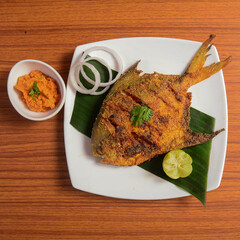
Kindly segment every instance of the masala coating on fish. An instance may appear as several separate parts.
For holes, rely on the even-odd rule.
[[[195,133],[189,128],[190,118],[190,109],[192,94],[187,91],[189,87],[209,77],[220,70],[229,63],[230,58],[218,63],[214,63],[209,66],[204,66],[207,57],[207,53],[211,47],[210,43],[214,37],[212,34],[202,45],[194,57],[187,70],[182,76],[176,75],[165,75],[157,73],[141,75],[141,71],[137,69],[137,63],[128,70],[115,84],[112,88],[104,101],[93,127],[91,139],[91,146],[93,155],[101,158],[101,163],[123,166],[130,165],[137,165],[154,157],[160,154],[166,153],[174,149],[180,149],[191,146],[201,144],[210,140],[224,129],[209,134]],[[135,106],[146,106],[153,110],[153,115],[149,122],[144,122],[140,126],[134,127],[131,119],[131,112]]]

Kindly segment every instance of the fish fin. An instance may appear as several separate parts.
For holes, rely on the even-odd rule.
[[[208,78],[219,71],[224,67],[230,62],[231,62],[232,57],[231,56],[222,61],[215,63],[213,63],[210,65],[202,68],[196,72],[194,73],[188,73],[185,75],[184,84],[186,89],[187,89],[193,85],[194,85]]]
[[[231,62],[232,57],[230,56],[223,61],[218,62],[202,68],[203,69],[199,72],[198,77],[193,83],[194,84],[195,84],[207,78],[216,73],[222,69],[224,67],[230,62]]]
[[[224,67],[230,62],[232,58],[231,56],[227,58],[223,61],[218,62],[204,67],[205,62],[207,58],[210,54],[206,54],[210,49],[212,45],[213,44],[210,44],[215,35],[210,35],[208,39],[203,43],[195,55],[189,66],[187,70],[177,81],[186,89],[202,81],[211,76],[219,71]]]
[[[122,78],[125,74],[126,75],[135,71],[139,73],[139,75],[142,71],[137,69],[138,66],[141,61],[142,60],[139,60],[137,61],[133,64],[127,69],[126,70],[121,76]]]
[[[210,35],[208,39],[203,43],[195,55],[190,64],[186,72],[189,73],[194,73],[198,71],[198,70],[202,68],[208,56],[207,53],[210,49],[212,45],[213,44],[209,45],[213,39],[214,39],[216,35],[212,34],[213,35]]]
[[[140,79],[141,79],[140,75],[142,72],[142,71],[137,69],[137,67],[141,60],[139,60],[136,62],[127,69],[116,82],[112,87],[104,101],[104,102],[108,101],[118,92],[122,91],[126,89],[130,86],[134,85]]]
[[[185,146],[189,147],[192,146],[204,143],[212,139],[217,135],[226,129],[224,129],[224,128],[209,134],[205,133],[205,134],[193,132],[189,129],[188,132],[189,133],[185,143]]]

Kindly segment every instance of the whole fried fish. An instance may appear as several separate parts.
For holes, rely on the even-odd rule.
[[[195,133],[189,128],[190,116],[190,109],[192,94],[187,91],[189,87],[209,77],[220,70],[230,62],[230,57],[223,61],[206,66],[204,64],[208,56],[207,53],[211,47],[210,43],[215,36],[211,34],[209,38],[204,42],[194,57],[187,70],[182,76],[174,75],[165,75],[157,73],[140,75],[141,71],[137,69],[137,63],[128,70],[115,84],[112,88],[104,101],[93,127],[91,141],[91,146],[93,155],[101,158],[102,163],[122,166],[131,165],[137,165],[156,156],[167,152],[174,149],[180,149],[191,146],[201,144],[211,139],[225,129],[219,130],[210,134]],[[140,126],[134,127],[131,118],[131,112],[135,106],[146,106],[153,111],[153,115],[149,122],[143,122]]]

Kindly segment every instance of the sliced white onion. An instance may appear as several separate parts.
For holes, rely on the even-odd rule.
[[[84,51],[84,52],[80,60],[81,62],[85,60],[88,54],[93,51],[97,51],[102,50],[107,52],[111,54],[115,59],[118,64],[118,73],[115,78],[107,82],[111,82],[111,84],[115,83],[115,82],[120,76],[123,70],[123,65],[120,57],[117,53],[117,52],[112,49],[108,48],[109,47],[100,46],[96,46],[91,48],[90,48]]]
[[[98,95],[105,93],[110,87],[113,83],[115,83],[120,76],[121,74],[123,69],[123,65],[121,59],[117,53],[113,50],[107,47],[100,46],[98,47],[94,47],[90,48],[85,51],[84,52],[81,58],[79,63],[72,67],[70,73],[70,80],[74,88],[79,92],[83,94]],[[97,57],[92,57],[86,58],[89,53],[93,51],[98,51],[96,50],[101,50],[105,51],[109,53],[113,56],[116,61],[118,65],[118,72],[115,78],[113,80],[112,77],[112,71],[108,64],[102,59]],[[109,73],[109,77],[108,81],[103,83],[101,80],[98,70],[91,64],[87,62],[91,60],[95,60],[99,62],[107,68]],[[93,88],[89,89],[86,88],[82,83],[79,76],[80,71],[82,75],[86,81],[93,85]],[[83,66],[87,66],[93,73],[95,77],[95,81],[94,81],[87,76],[84,70]],[[104,87],[104,89],[100,91],[96,91],[100,87]]]
[[[104,83],[100,82],[100,87],[103,87],[111,85],[112,73],[112,71],[108,65],[103,59],[96,57],[88,57],[90,58],[86,58],[83,62],[85,63],[91,60],[95,60],[99,62],[107,68],[109,73],[109,77],[108,82]],[[86,80],[93,85],[95,81],[94,81],[87,76],[83,68],[83,64],[81,65],[80,66],[80,70],[82,74],[82,75],[85,79]]]
[[[78,64],[73,67],[72,68],[70,72],[70,80],[74,88],[79,92],[83,94],[91,94],[96,91],[99,87],[100,83],[100,75],[99,73],[94,66],[88,63],[79,63],[81,64]],[[83,64],[90,68],[94,74],[95,78],[95,81],[92,89],[88,89],[84,87],[79,78],[79,71],[75,71],[79,69],[79,65],[81,66]],[[76,75],[77,73],[77,77]],[[77,82],[76,80],[77,78]]]
[[[96,92],[91,93],[91,95],[100,95],[106,92],[110,87],[111,86],[106,86],[103,90],[99,91],[94,91]]]

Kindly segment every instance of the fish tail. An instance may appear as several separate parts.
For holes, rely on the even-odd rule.
[[[195,81],[192,83],[195,84],[207,78],[216,73],[222,69],[224,67],[231,61],[232,57],[230,56],[223,61],[217,62],[205,67],[203,67]]]
[[[212,34],[213,35],[210,35],[208,39],[203,43],[195,55],[190,64],[186,72],[189,73],[194,73],[198,71],[198,70],[202,68],[206,60],[209,55],[206,55],[207,53],[210,49],[212,45],[213,44],[209,45],[213,39],[214,39],[216,35]]]
[[[227,58],[223,61],[218,62],[204,67],[205,62],[207,58],[210,54],[206,54],[210,49],[212,45],[213,44],[210,44],[215,35],[210,35],[210,36],[201,46],[195,55],[188,68],[186,72],[180,77],[178,81],[187,89],[193,85],[194,85],[202,81],[211,76],[219,71],[224,67],[230,62],[232,58],[231,56]]]

